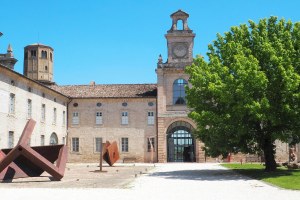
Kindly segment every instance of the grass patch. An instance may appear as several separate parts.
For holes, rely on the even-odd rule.
[[[286,167],[281,167],[277,168],[277,170],[273,172],[268,172],[264,171],[265,166],[264,166],[260,164],[235,164],[230,163],[221,165],[225,167],[229,168],[243,175],[272,184],[282,188],[296,190],[300,190],[300,171],[299,169],[295,170],[291,170],[284,168]]]

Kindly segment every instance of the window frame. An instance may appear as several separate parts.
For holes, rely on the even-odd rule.
[[[42,104],[41,109],[41,122],[45,122],[46,120],[46,104]]]
[[[15,114],[15,110],[16,96],[14,93],[10,93],[9,98],[9,114]]]
[[[100,148],[102,145],[103,144],[99,145],[99,140],[100,140],[102,144],[103,142],[103,138],[101,137],[95,137],[94,141],[95,147],[94,152],[96,153],[100,153],[101,149]]]
[[[173,82],[173,101],[172,99],[173,105],[187,105],[186,98],[185,86],[189,84],[188,83],[185,79],[181,78],[177,79]]]
[[[79,117],[79,112],[75,111],[77,112],[73,112],[72,115],[72,125],[79,125],[80,120]]]
[[[27,117],[28,119],[32,118],[32,100],[31,99],[27,99]]]
[[[80,144],[79,137],[72,137],[71,141],[72,139],[72,148],[71,146],[72,150],[71,148],[72,152],[77,153],[79,153],[79,149],[80,145],[79,147]]]
[[[13,148],[14,146],[14,131],[9,131],[8,134],[8,148]]]
[[[65,126],[66,124],[66,111],[63,111],[63,116],[62,125]]]
[[[155,137],[151,137],[147,138],[147,152],[151,152],[151,148],[150,139],[153,145],[153,152],[155,152]]]
[[[122,137],[121,140],[121,151],[124,153],[128,153],[129,151],[129,138],[127,137]]]
[[[103,112],[99,111],[97,111],[95,115],[95,124],[98,125],[102,125],[103,123]],[[99,113],[99,117],[98,115]]]
[[[154,111],[148,111],[147,114],[147,124],[150,125],[154,125],[155,123],[155,115]]]
[[[129,123],[128,111],[122,111],[121,116],[121,125],[128,125]]]
[[[54,106],[53,111],[53,124],[56,124],[57,122],[57,110]]]
[[[41,144],[40,142],[41,146],[45,146],[45,135],[41,135],[40,140],[41,138]]]

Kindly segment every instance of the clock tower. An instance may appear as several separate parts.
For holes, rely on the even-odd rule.
[[[193,32],[188,26],[188,24],[187,20],[189,16],[190,15],[180,10],[179,10],[171,15],[172,20],[172,24],[171,28],[167,33],[165,36],[167,40],[168,54],[168,60],[167,62],[168,66],[179,67],[184,67],[191,64],[193,61],[193,47],[195,34]],[[179,21],[181,21],[182,27],[179,27]]]
[[[187,105],[185,89],[188,84],[189,76],[185,72],[185,67],[191,65],[193,61],[193,48],[195,35],[188,25],[187,19],[190,15],[181,10],[179,10],[171,15],[172,23],[171,29],[165,35],[167,41],[168,57],[166,62],[163,62],[163,59],[161,55],[159,57],[156,70],[157,76],[157,145],[157,152],[158,162],[204,162],[204,153],[202,150],[203,143],[193,137],[192,132],[196,127],[196,125],[188,116],[189,110]],[[182,27],[178,25],[182,23]]]

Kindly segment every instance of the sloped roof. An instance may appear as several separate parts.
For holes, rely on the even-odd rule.
[[[48,90],[50,90],[54,92],[67,98],[68,96],[62,93],[57,90],[52,89],[52,88],[45,85],[39,82],[29,78],[25,76],[24,75],[17,72],[4,66],[4,65],[0,63],[0,69],[9,71],[10,72],[14,74],[20,78],[22,79],[26,79],[27,81],[32,82],[32,83],[40,86]]]
[[[50,46],[39,43],[35,43],[28,45],[23,48],[25,49],[31,47],[43,47],[50,48],[53,52],[54,49],[51,47]]]
[[[99,85],[68,85],[62,86],[54,85],[48,86],[51,88],[63,94],[72,98],[143,98],[156,97],[157,95],[157,85],[155,84],[109,84],[101,85],[103,84]]]
[[[176,16],[184,16],[189,17],[189,14],[179,9],[179,10],[170,15],[171,17]]]

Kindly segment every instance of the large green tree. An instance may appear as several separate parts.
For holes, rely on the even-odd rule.
[[[271,171],[276,169],[274,140],[286,142],[291,138],[300,137],[300,23],[293,23],[284,19],[278,20],[276,16],[261,20],[257,23],[251,21],[247,24],[233,27],[223,35],[217,33],[217,39],[208,46],[208,60],[200,56],[195,59],[193,64],[185,69],[190,76],[189,82],[193,85],[187,89],[187,95],[188,105],[192,111],[189,116],[196,122],[198,126],[195,132],[196,136],[203,141],[208,155],[214,156],[223,155],[229,152],[258,153],[262,152],[265,158],[266,170]]]

